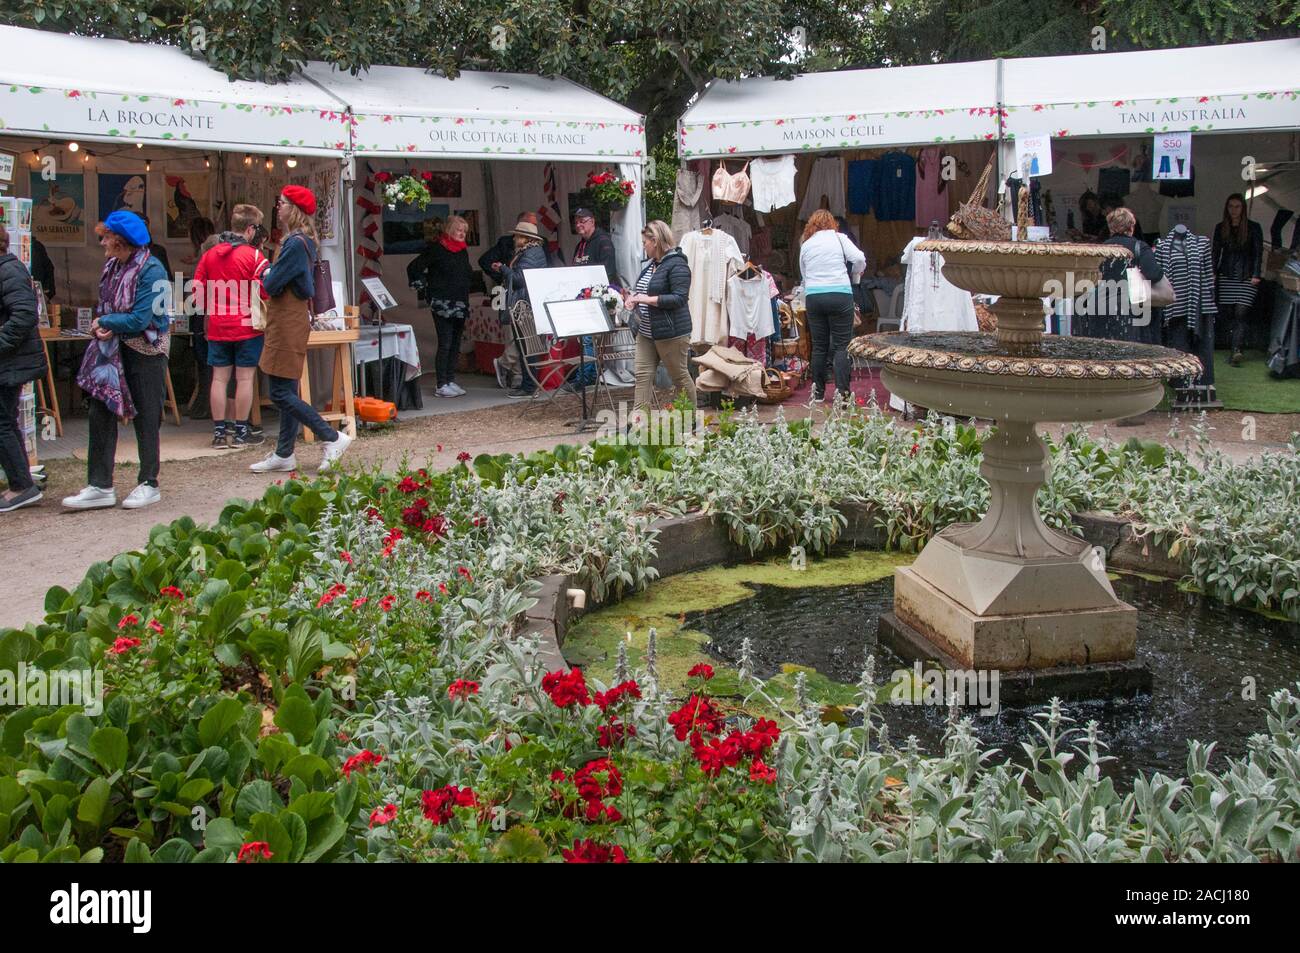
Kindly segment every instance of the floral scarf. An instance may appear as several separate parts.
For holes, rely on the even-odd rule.
[[[142,247],[124,262],[114,257],[107,260],[102,271],[99,286],[99,300],[97,312],[99,315],[131,312],[134,308],[137,288],[140,275],[151,254],[149,247]]]

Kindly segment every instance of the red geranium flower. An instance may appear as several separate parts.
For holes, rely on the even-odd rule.
[[[614,718],[607,724],[599,727],[598,746],[605,750],[616,747],[622,747],[628,737],[635,737],[638,733],[635,725],[626,724]]]
[[[185,596],[182,590],[175,586],[165,586],[160,589],[160,596],[167,598],[172,598],[178,600],[184,600]]]
[[[332,602],[340,596],[345,594],[347,590],[343,583],[334,583],[327,592],[322,595],[318,602],[316,607],[320,608]]]
[[[398,809],[395,804],[389,803],[382,808],[378,808],[372,811],[369,819],[371,828],[385,825],[392,821],[397,815]]]
[[[767,766],[761,759],[755,758],[751,764],[750,769],[749,777],[751,781],[773,784],[777,776],[775,770]]]
[[[559,670],[546,674],[542,681],[542,689],[557,707],[566,708],[574,705],[587,706],[591,701],[584,677],[580,668],[573,668],[566,674]]]
[[[396,602],[396,596],[390,594],[382,597],[379,603],[381,611],[386,613],[391,611]]]
[[[255,863],[260,858],[270,860],[274,855],[267,842],[249,842],[243,844],[239,850],[237,856],[237,863]]]
[[[155,619],[151,619],[148,624],[148,627],[158,635],[163,635],[165,631],[163,626]]]
[[[478,803],[471,788],[459,788],[454,785],[447,785],[437,790],[427,790],[422,792],[423,815],[436,826],[441,826],[454,818],[453,810],[457,807],[475,807]]]
[[[417,492],[420,488],[420,484],[409,475],[400,481],[397,487],[398,491],[407,494],[411,494]]]
[[[140,621],[139,617],[134,614],[128,614],[120,619],[118,626],[119,630],[138,625]]]
[[[382,755],[377,754],[366,748],[357,754],[347,758],[341,770],[346,778],[350,778],[352,771],[363,770],[368,766],[380,764],[384,759]]]
[[[438,585],[439,592],[444,596],[449,594],[449,590],[445,582],[440,582]]]
[[[603,711],[627,697],[641,699],[639,687],[635,681],[629,680],[617,685],[605,692],[597,692],[594,698],[595,704]]]
[[[567,779],[567,775],[563,770],[557,769],[551,773],[550,780],[557,783],[565,781]]]
[[[425,520],[421,527],[423,531],[437,538],[441,538],[446,535],[447,522],[444,516],[440,514],[437,514]]]
[[[688,673],[688,677],[701,677],[706,681],[714,678],[714,671],[711,665],[704,663],[699,663],[691,668]]]
[[[462,451],[457,456],[457,461],[463,463],[467,463],[471,460],[471,456],[468,452]]]
[[[617,863],[622,864],[628,862],[625,852],[621,846],[608,847],[598,844],[590,839],[580,840],[575,839],[572,850],[562,850],[562,856],[566,863]]]
[[[474,694],[479,693],[479,684],[474,681],[463,679],[458,679],[449,686],[448,693],[449,697],[454,700],[458,698],[465,699]]]
[[[456,570],[467,582],[472,583],[473,579],[469,570],[465,566],[461,566]]]
[[[607,757],[590,761],[575,773],[573,779],[579,795],[584,801],[598,801],[619,796],[623,789],[622,776],[616,766]]]
[[[716,735],[722,730],[723,722],[722,716],[707,698],[693,694],[679,709],[668,716],[668,723],[674,728],[677,740],[685,741],[688,736]]]
[[[430,603],[435,599],[430,592],[426,590],[418,590],[415,597],[418,602],[426,603]]]
[[[351,605],[352,609],[358,609],[369,601],[367,597],[362,596],[354,600]]]
[[[350,553],[346,551],[340,551],[339,556],[341,561],[349,565],[353,565],[353,559]]]
[[[140,639],[131,637],[118,637],[107,651],[109,654],[120,655],[141,644]]]

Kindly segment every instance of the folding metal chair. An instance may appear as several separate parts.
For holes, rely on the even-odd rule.
[[[533,311],[527,301],[518,301],[510,311],[510,319],[515,338],[523,354],[521,373],[534,383],[533,395],[530,404],[540,407],[542,400],[553,401],[560,392],[560,386],[549,390],[544,387],[536,364],[543,363],[550,365],[547,377],[556,372],[555,364],[565,368],[562,372],[566,381],[580,361],[578,357],[555,359],[550,355],[550,346],[537,331]]]

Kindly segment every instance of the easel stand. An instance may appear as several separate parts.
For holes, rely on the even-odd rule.
[[[582,345],[582,337],[590,337],[593,341],[593,351],[596,347],[596,339],[601,335],[582,335],[575,338],[559,338],[559,340],[577,340],[579,345],[579,361],[577,367],[577,377],[581,406],[581,415],[579,419],[567,421],[565,425],[574,427],[574,433],[592,432],[600,428],[600,422],[590,418],[586,394],[585,371],[587,355],[585,349]],[[598,363],[593,356],[593,366],[598,367]],[[597,377],[596,388],[600,386],[599,376]],[[595,396],[591,403],[595,404]]]

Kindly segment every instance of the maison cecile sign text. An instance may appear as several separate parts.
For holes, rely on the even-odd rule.
[[[846,126],[797,129],[788,129],[783,132],[784,141],[850,140],[860,140],[884,135],[885,125],[855,124]]]

